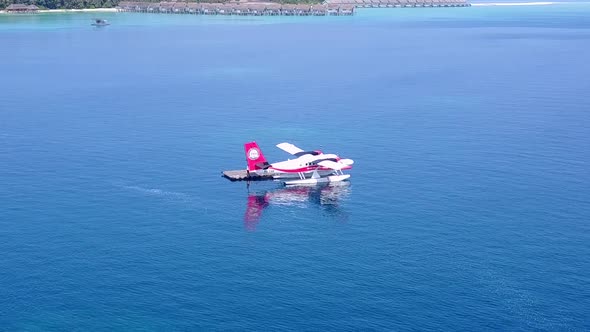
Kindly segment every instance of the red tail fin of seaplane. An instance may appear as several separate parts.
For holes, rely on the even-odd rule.
[[[249,171],[253,171],[267,168],[269,165],[256,142],[250,142],[244,144],[245,153]]]

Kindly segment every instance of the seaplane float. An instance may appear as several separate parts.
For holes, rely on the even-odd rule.
[[[285,185],[314,185],[323,183],[338,182],[344,181],[350,178],[350,174],[344,174],[343,171],[351,169],[354,162],[352,159],[342,158],[335,154],[326,154],[319,150],[305,151],[290,143],[282,143],[275,145],[280,149],[294,156],[296,158],[273,163],[268,163],[260,148],[256,142],[249,142],[244,144],[244,150],[246,155],[247,165],[247,169],[244,175],[243,171],[225,171],[223,175],[231,180],[274,180],[283,181]]]

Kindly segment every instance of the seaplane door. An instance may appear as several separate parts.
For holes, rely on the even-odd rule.
[[[317,171],[317,169],[313,171],[311,178],[314,179],[319,179],[320,177],[320,176]]]

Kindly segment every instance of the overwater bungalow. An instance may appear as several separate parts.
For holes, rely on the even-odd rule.
[[[185,12],[186,12],[190,14],[197,14],[198,12],[198,8],[199,4],[197,3],[187,3]]]
[[[355,7],[351,5],[345,5],[340,8],[340,15],[353,15]]]
[[[219,14],[221,10],[220,9],[220,4],[210,3],[203,3],[203,12],[204,14],[215,15]]]
[[[217,13],[220,15],[231,15],[235,8],[239,7],[237,6],[232,6],[224,4],[220,4],[217,8]],[[239,8],[240,12],[244,12],[244,8]]]
[[[274,4],[267,4],[265,7],[264,11],[264,15],[268,15],[273,16],[281,15],[281,6],[280,4],[276,4],[272,3]]]
[[[160,2],[158,8],[157,7],[158,12],[163,13],[171,13],[174,5],[174,3],[170,2]]]
[[[5,8],[7,13],[33,13],[38,12],[39,8],[38,7],[34,5],[16,4],[12,4]]]
[[[223,15],[241,15],[239,16],[248,15],[248,9],[245,5],[237,3],[233,4],[232,4],[223,3],[218,6],[218,14]]]
[[[172,12],[178,14],[187,12],[187,3],[185,2],[175,2],[177,3],[173,3],[172,10]]]
[[[259,16],[260,15],[266,15],[268,5],[266,4],[250,4],[248,5],[250,14],[253,15]]]
[[[147,12],[149,8],[149,4],[147,3],[136,3],[134,9],[135,7],[135,11],[142,12]]]
[[[156,13],[192,14],[215,15],[235,15],[272,16],[276,15],[301,16],[350,15],[354,15],[354,9],[360,7],[386,8],[399,7],[431,7],[470,6],[465,0],[327,0],[322,4],[309,5],[305,4],[283,4],[268,2],[240,2],[236,1],[223,3],[219,2],[209,2],[205,3],[177,1],[165,1],[157,3],[122,1],[117,7],[119,11]],[[12,5],[8,7],[17,12],[26,12],[34,8],[23,5]]]

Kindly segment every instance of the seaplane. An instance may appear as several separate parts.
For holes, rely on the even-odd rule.
[[[319,150],[306,151],[290,143],[285,142],[275,145],[280,149],[294,156],[296,158],[273,163],[268,163],[256,141],[243,144],[247,161],[247,169],[248,175],[252,174],[262,177],[271,177],[274,179],[284,181],[285,185],[313,185],[322,183],[339,182],[346,180],[350,178],[350,174],[344,174],[343,171],[351,169],[354,162],[352,159],[342,158],[335,154],[326,154]]]

